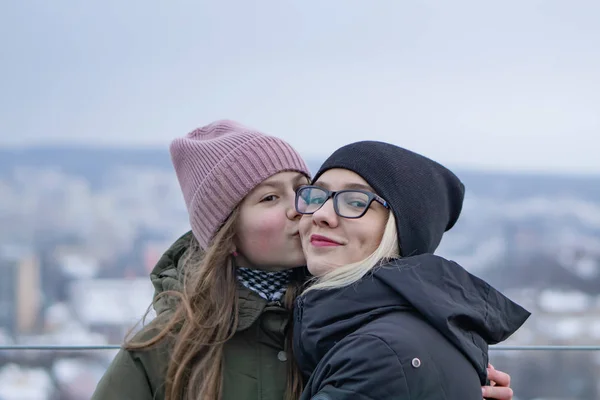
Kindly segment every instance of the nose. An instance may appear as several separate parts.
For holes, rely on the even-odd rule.
[[[328,199],[319,210],[312,214],[313,223],[319,226],[332,228],[337,227],[338,223],[338,217],[334,209],[333,199]]]

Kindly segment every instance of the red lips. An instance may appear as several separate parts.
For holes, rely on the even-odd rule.
[[[318,247],[322,247],[339,246],[342,244],[340,243],[327,237],[321,235],[317,235],[315,234],[310,237],[310,242],[313,246]]]

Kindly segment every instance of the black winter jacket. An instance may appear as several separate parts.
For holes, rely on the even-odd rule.
[[[469,273],[456,263],[429,254],[395,260],[379,267],[355,284],[339,289],[309,291],[298,298],[295,309],[294,342],[294,355],[307,381],[301,400],[387,400],[481,400],[481,386],[487,384],[488,346],[505,340],[525,322],[530,313],[504,296],[485,282]]]

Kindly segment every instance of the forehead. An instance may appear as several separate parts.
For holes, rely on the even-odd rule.
[[[366,190],[373,191],[368,182],[355,172],[345,169],[336,168],[327,171],[322,174],[314,184],[324,187],[330,190],[340,190],[354,188],[364,189]]]

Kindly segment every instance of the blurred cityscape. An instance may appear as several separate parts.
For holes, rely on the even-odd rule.
[[[176,238],[188,230],[186,209],[166,150],[142,150],[47,147],[0,151],[0,345],[87,345],[120,344],[128,330],[139,321],[151,304],[154,291],[148,275],[158,259]],[[477,275],[481,276],[534,314],[521,330],[505,344],[532,345],[600,345],[600,177],[542,175],[457,171],[469,190],[461,220],[443,241],[438,254],[455,260]],[[0,351],[0,400],[88,399],[116,351]],[[550,399],[600,399],[600,352],[492,352],[494,366],[510,373],[517,400]],[[312,160],[309,164],[314,172],[320,160]]]

